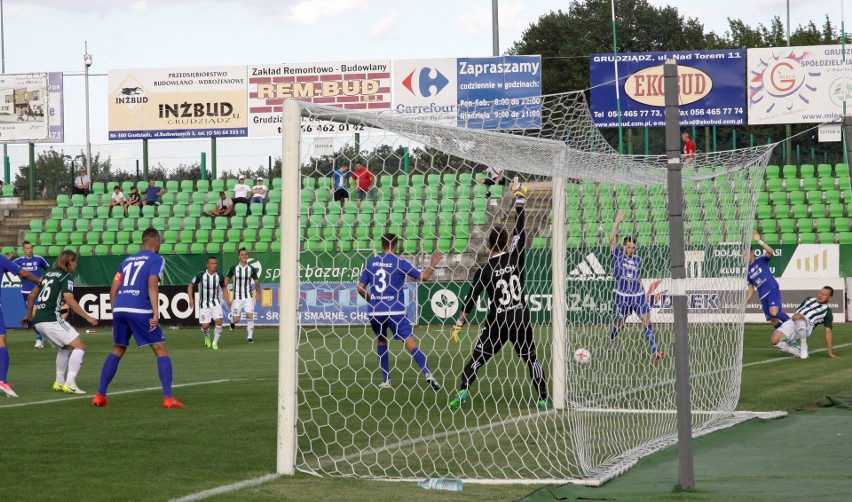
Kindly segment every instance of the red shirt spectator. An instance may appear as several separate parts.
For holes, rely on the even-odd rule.
[[[356,182],[356,199],[358,202],[358,208],[360,209],[362,201],[366,198],[374,199],[373,188],[375,176],[363,162],[356,162],[356,167],[352,174],[352,176]]]
[[[691,163],[695,158],[695,144],[690,138],[689,133],[682,133],[682,139],[684,143],[683,156],[684,163]]]

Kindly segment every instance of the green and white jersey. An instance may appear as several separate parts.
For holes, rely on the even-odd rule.
[[[36,299],[36,313],[33,320],[35,324],[43,322],[56,322],[61,320],[60,308],[64,302],[64,293],[69,292],[73,293],[74,286],[71,274],[63,270],[57,269],[52,269],[43,276],[38,297]]]
[[[798,308],[796,312],[800,314],[807,319],[810,324],[815,327],[820,324],[824,324],[826,328],[833,328],[833,315],[831,310],[827,304],[820,304],[815,297],[807,297]]]
[[[191,282],[198,295],[198,307],[202,309],[214,308],[220,304],[219,295],[224,284],[224,276],[217,271],[210,275],[206,270],[194,276]]]
[[[227,276],[233,285],[233,300],[251,299],[255,281],[259,280],[257,270],[248,264],[244,267],[239,264],[237,264],[228,271]]]

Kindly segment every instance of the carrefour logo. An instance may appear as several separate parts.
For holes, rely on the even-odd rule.
[[[436,69],[427,67],[413,70],[401,83],[412,95],[426,97],[434,96],[440,93],[449,83],[449,79]],[[417,73],[417,83],[413,82]]]

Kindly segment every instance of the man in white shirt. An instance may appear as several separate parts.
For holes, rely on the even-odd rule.
[[[234,190],[232,200],[235,206],[240,203],[248,205],[249,202],[248,197],[251,192],[251,188],[245,182],[245,175],[240,175],[238,179],[238,184],[234,186]]]
[[[108,204],[108,208],[109,210],[108,214],[111,218],[112,214],[112,209],[115,205],[124,208],[125,216],[127,216],[127,209],[128,203],[119,185],[114,186],[114,191]]]
[[[80,168],[78,175],[74,181],[74,186],[72,189],[72,194],[86,195],[90,192],[91,182],[91,178],[86,173],[85,168]]]
[[[250,201],[252,203],[258,202],[263,203],[265,200],[268,190],[264,183],[264,179],[261,177],[257,177],[255,186],[251,189],[252,197]]]

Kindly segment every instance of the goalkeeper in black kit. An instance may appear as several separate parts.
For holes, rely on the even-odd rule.
[[[524,208],[528,189],[522,185],[516,185],[511,189],[515,199],[516,223],[513,237],[510,244],[508,231],[502,227],[493,228],[489,234],[487,245],[490,255],[488,261],[476,272],[471,289],[464,302],[463,310],[452,332],[452,338],[456,341],[469,312],[473,310],[479,296],[485,291],[489,299],[489,308],[486,320],[481,329],[470,359],[463,370],[458,394],[448,405],[454,411],[469,399],[469,387],[476,379],[477,370],[498,352],[507,341],[511,341],[516,352],[526,363],[538,394],[538,408],[547,409],[549,405],[546,382],[544,378],[542,367],[537,358],[530,313],[524,298],[525,223]]]

